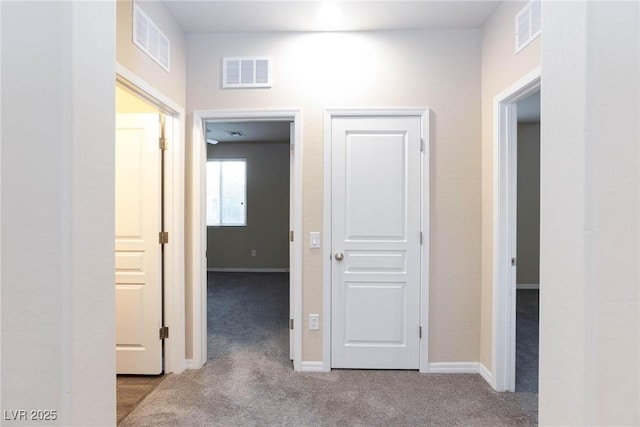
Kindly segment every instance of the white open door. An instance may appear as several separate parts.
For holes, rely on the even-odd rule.
[[[116,188],[115,251],[116,279],[115,283],[116,301],[116,361],[118,374],[160,374],[162,370],[162,342],[159,335],[162,319],[161,248],[158,235],[161,230],[161,152],[159,148],[160,123],[158,114],[117,114],[116,119]]]
[[[331,362],[332,368],[418,369],[420,364],[420,288],[421,160],[420,146],[421,134],[421,119],[416,116],[365,116],[361,117],[333,117],[331,122],[332,184],[331,238],[332,252]]]

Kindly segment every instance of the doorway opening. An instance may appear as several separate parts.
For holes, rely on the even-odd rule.
[[[535,103],[535,96],[527,100],[531,95],[541,92],[541,73],[539,67],[525,76],[494,99],[494,188],[493,267],[493,343],[492,380],[494,389],[498,391],[516,391],[516,359],[517,301],[518,291],[517,287],[518,259],[518,237],[520,232],[520,254],[523,258],[525,276],[521,275],[521,281],[535,281],[539,254],[539,162],[536,166],[530,158],[535,155],[526,151],[529,147],[522,147],[528,155],[523,165],[538,175],[537,181],[538,195],[537,208],[535,208],[535,190],[524,190],[527,194],[519,204],[518,189],[518,106],[520,102],[522,109],[531,102]],[[523,314],[535,312],[535,318],[528,323],[537,331],[537,313],[539,309],[537,303],[526,304],[523,300],[520,307]],[[529,371],[537,370],[537,354],[529,355],[522,361]],[[521,283],[523,298],[527,292],[526,287],[533,287],[534,283]],[[518,224],[519,213],[524,215],[524,228],[519,229]],[[525,327],[520,341],[524,342],[527,332]],[[530,342],[530,347],[537,349],[537,342]],[[521,316],[520,327],[524,326],[525,322]],[[537,210],[538,214],[527,217],[527,213],[532,214]],[[537,227],[530,224],[538,222]],[[537,379],[532,379],[535,383],[537,388]],[[528,270],[529,277],[525,279]]]
[[[208,111],[194,111],[193,142],[189,147],[191,164],[187,165],[191,172],[190,192],[187,243],[187,276],[191,285],[191,297],[187,304],[187,310],[192,326],[192,358],[187,362],[190,368],[197,369],[203,366],[209,358],[208,323],[208,275],[217,276],[221,283],[225,275],[229,282],[240,280],[240,275],[261,274],[273,278],[278,275],[286,282],[289,299],[284,327],[289,329],[289,356],[293,361],[294,370],[300,370],[302,335],[300,325],[302,302],[301,298],[302,200],[301,177],[302,165],[301,115],[298,110],[281,110],[221,111],[212,110]],[[253,170],[249,155],[229,154],[235,144],[249,144],[236,141],[244,135],[251,136],[252,129],[237,129],[249,125],[254,128],[283,125],[288,132],[287,144],[281,148],[288,153],[288,164],[285,160],[277,173],[288,178],[290,185],[279,198],[265,190],[259,195],[265,198],[269,210],[277,204],[283,211],[277,221],[273,219],[269,229],[282,222],[285,213],[288,217],[284,231],[285,235],[278,238],[279,249],[260,245],[249,229],[256,223],[255,216],[262,213],[252,211],[255,199],[247,185],[251,184]],[[209,232],[207,225],[207,187],[208,149],[214,157],[218,152],[223,158],[218,160],[218,164],[209,166],[218,174],[218,183],[211,183],[215,187],[225,180],[223,168],[232,174],[243,170],[240,162],[246,160],[246,193],[236,191],[235,195],[222,195],[219,187],[217,192],[218,214],[210,213],[212,222],[218,221]],[[244,212],[238,210],[224,218],[222,211],[225,201],[242,201],[246,195]],[[268,146],[274,141],[256,143],[257,149],[279,151]],[[235,228],[244,227],[245,237],[227,235]],[[212,252],[208,253],[208,233],[211,233]],[[227,149],[224,140],[227,136],[234,138]],[[216,240],[229,242],[228,246],[215,244]],[[258,188],[267,182],[263,179],[258,182]],[[271,264],[259,264],[271,258]],[[280,247],[284,242],[288,246],[284,249]],[[282,263],[282,259],[288,259],[288,264]],[[230,225],[223,225],[226,220]]]
[[[184,301],[180,294],[184,283],[175,279],[182,269],[176,258],[183,258],[181,238],[174,233],[181,204],[175,203],[182,193],[175,184],[175,163],[180,161],[181,144],[180,129],[181,114],[170,100],[161,101],[162,96],[128,71],[121,68],[116,76],[115,92],[116,106],[115,219],[115,259],[116,325],[117,419],[119,423],[160,383],[167,372],[181,372],[184,368],[184,354],[183,311],[178,309]],[[160,244],[158,236],[163,231],[172,235],[172,245]],[[172,330],[173,339],[163,338],[159,333]]]
[[[516,184],[517,190],[516,239],[516,335],[515,378],[515,392],[538,393],[539,339],[539,299],[540,283],[539,279],[540,237],[540,90],[517,103],[517,163]]]
[[[269,355],[269,361],[289,366],[293,355],[292,342],[289,338],[290,300],[290,264],[291,164],[291,121],[221,121],[211,120],[205,122],[206,143],[206,212],[207,244],[206,248],[207,288],[207,359],[210,364],[224,364],[224,358],[242,356],[245,361],[258,354]]]

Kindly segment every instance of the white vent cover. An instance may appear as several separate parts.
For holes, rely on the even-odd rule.
[[[137,46],[159,65],[168,72],[170,63],[170,44],[168,39],[142,10],[138,5],[134,3],[133,10],[133,43]]]
[[[541,0],[532,0],[515,16],[515,26],[516,30],[515,35],[515,50],[516,54],[534,40],[541,32]]]
[[[268,57],[223,57],[223,88],[267,88],[272,86],[272,58]]]

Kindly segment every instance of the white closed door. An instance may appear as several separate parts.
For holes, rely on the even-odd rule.
[[[368,116],[364,117],[333,117],[331,125],[332,151],[332,193],[331,204],[332,248],[331,367],[336,368],[401,369],[418,369],[420,357],[420,221],[421,203],[420,164],[421,119],[416,116]]]
[[[159,336],[159,330],[162,322],[161,247],[158,234],[161,230],[161,154],[159,147],[160,127],[159,114],[117,114],[116,119],[116,215],[115,222],[116,364],[117,374],[160,374],[162,370],[162,342]]]

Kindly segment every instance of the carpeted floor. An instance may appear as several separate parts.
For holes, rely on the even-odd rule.
[[[534,393],[538,393],[538,369],[539,347],[539,290],[521,289],[517,290],[516,303],[516,392]]]
[[[413,371],[338,370],[327,373],[294,373],[288,355],[288,278],[286,274],[209,273],[208,299],[209,307],[209,360],[203,369],[188,371],[179,375],[170,375],[122,422],[122,426],[415,426],[524,426],[537,424],[537,395],[529,393],[495,393],[478,374],[423,374]]]

